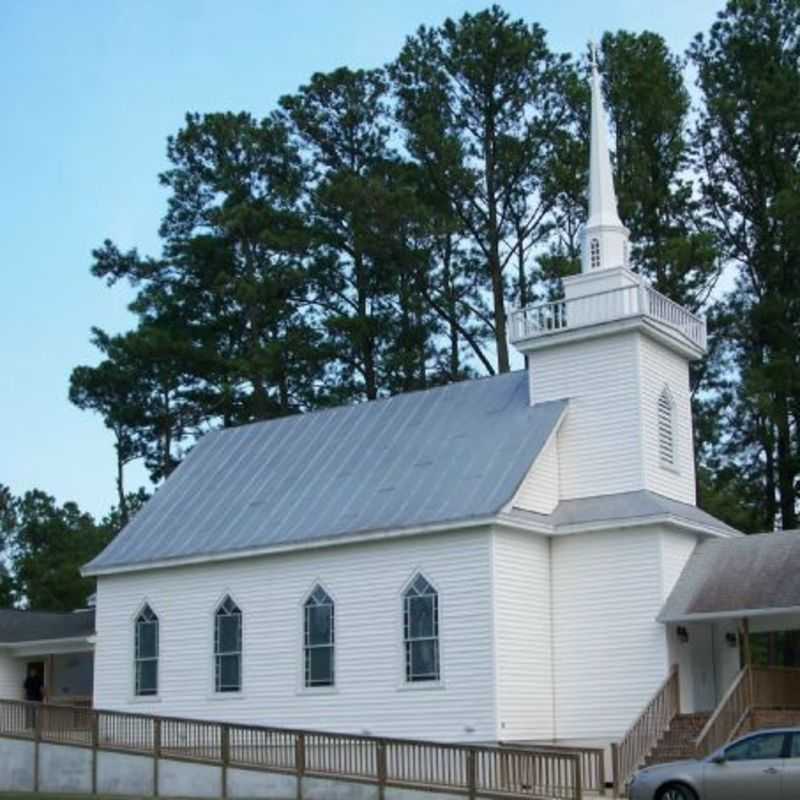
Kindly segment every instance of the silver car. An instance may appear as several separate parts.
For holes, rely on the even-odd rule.
[[[657,765],[640,770],[630,783],[628,796],[633,800],[800,800],[800,728],[762,730],[742,737],[722,748],[704,760],[683,761]]]

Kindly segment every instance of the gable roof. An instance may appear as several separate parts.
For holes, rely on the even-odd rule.
[[[0,609],[0,645],[24,642],[33,642],[72,638],[83,638],[93,635],[95,631],[95,610],[84,610],[68,613],[25,611],[13,609]]]
[[[85,568],[86,575],[109,569],[180,559],[328,540],[343,536],[470,520],[497,514],[511,499],[566,408],[566,400],[529,406],[526,371],[521,371],[368,402],[214,432],[204,437],[132,521],[100,555]]]
[[[754,611],[765,612],[800,608],[800,571],[796,568],[800,560],[800,536],[798,531],[741,536],[736,538],[707,540],[697,546],[669,596],[658,618],[661,622],[680,622],[721,617],[748,616]]]

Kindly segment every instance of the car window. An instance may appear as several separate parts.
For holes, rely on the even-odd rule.
[[[790,752],[790,758],[800,758],[800,733],[793,733],[792,736],[792,740]]]
[[[784,733],[771,733],[750,737],[732,745],[726,749],[725,756],[728,761],[740,761],[770,759],[782,758],[785,735]]]

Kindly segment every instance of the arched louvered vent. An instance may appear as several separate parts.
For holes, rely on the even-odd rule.
[[[665,386],[658,399],[658,437],[659,457],[662,464],[671,467],[676,466],[676,454],[675,450],[676,440],[676,433],[674,427],[674,402],[668,387]]]

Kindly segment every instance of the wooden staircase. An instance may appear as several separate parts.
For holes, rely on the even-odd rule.
[[[669,726],[659,739],[654,748],[645,756],[644,761],[645,766],[681,760],[692,759],[696,757],[696,740],[711,716],[710,711],[701,713],[679,714],[673,718]]]

